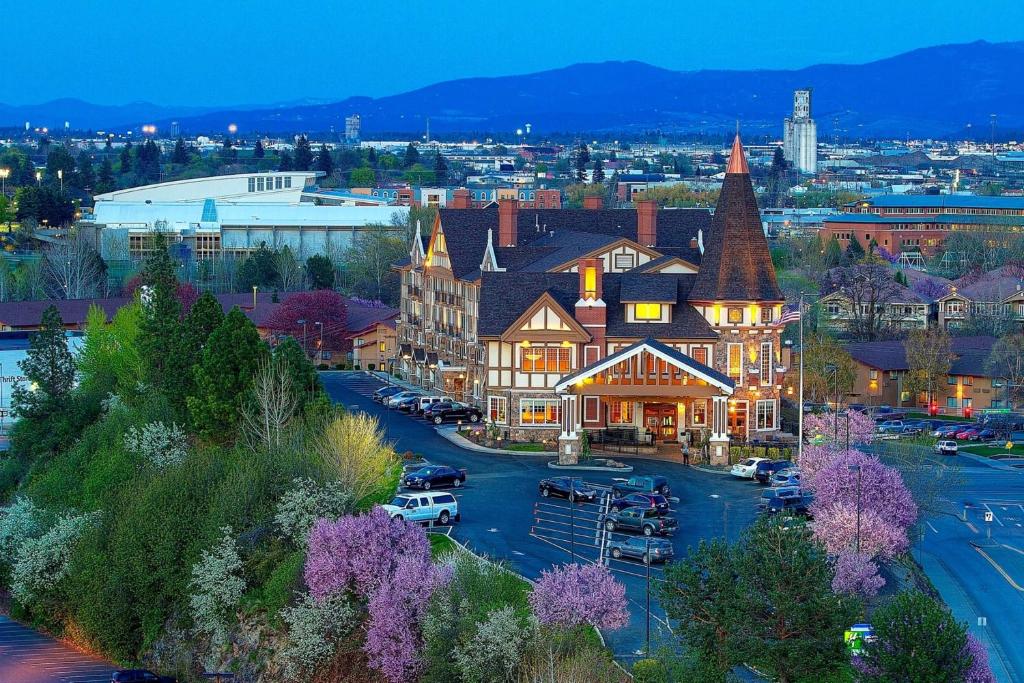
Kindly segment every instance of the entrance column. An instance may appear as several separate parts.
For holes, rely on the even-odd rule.
[[[577,464],[580,456],[580,438],[577,430],[578,420],[576,415],[578,399],[576,394],[561,394],[561,433],[558,439],[558,459],[560,464]]]
[[[728,396],[714,396],[712,400],[712,427],[709,441],[710,455],[710,465],[727,465],[729,459],[728,454],[729,438],[727,432],[728,409],[727,404]]]

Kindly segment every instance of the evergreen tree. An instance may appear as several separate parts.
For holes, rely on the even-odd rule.
[[[154,237],[153,251],[147,260],[142,273],[143,288],[141,294],[143,317],[137,344],[146,382],[154,389],[170,397],[175,390],[178,378],[174,373],[169,360],[172,355],[167,351],[178,346],[181,332],[181,304],[177,296],[178,282],[175,265],[169,254],[165,235],[158,232]]]
[[[87,151],[83,150],[79,154],[77,159],[75,183],[78,188],[85,190],[91,190],[95,188],[96,179],[91,156]]]
[[[435,155],[434,166],[434,172],[438,183],[446,186],[448,177],[448,168],[443,155],[439,152]]]
[[[113,174],[113,168],[109,157],[104,157],[97,177],[96,188],[96,193],[100,194],[111,191],[115,188],[115,184]]]
[[[294,151],[293,166],[294,170],[305,171],[309,171],[313,160],[313,156],[309,142],[305,135],[301,135],[297,140]]]
[[[334,265],[328,257],[320,254],[316,254],[307,259],[306,266],[309,282],[309,287],[314,290],[325,289],[333,289],[335,277]]]
[[[403,168],[409,168],[420,161],[420,155],[415,145],[411,141],[407,146],[404,156],[403,163]]]
[[[109,135],[106,137],[105,144],[105,150],[109,151],[113,149],[112,140],[113,135]]]
[[[825,252],[823,256],[822,263],[823,267],[828,269],[840,266],[843,259],[843,253],[836,237],[832,236],[825,248]]]
[[[856,235],[856,234],[851,233],[849,243],[846,252],[847,259],[852,263],[856,263],[862,260],[865,256],[865,252]]]
[[[132,167],[132,146],[130,141],[127,141],[120,154],[120,164],[119,171],[121,174],[125,174],[131,171]]]
[[[261,140],[257,138],[254,148],[253,154],[254,158],[261,159],[265,158],[265,151]]]
[[[267,349],[253,323],[235,306],[210,336],[202,352],[202,359],[194,369],[195,388],[187,403],[192,421],[201,436],[212,441],[228,441],[236,434],[243,402],[259,364],[267,355]]]
[[[874,611],[871,620],[876,640],[867,644],[863,657],[865,673],[860,680],[881,682],[896,681],[911,683],[961,683],[972,663],[965,655],[967,636],[965,626],[958,622],[944,605],[917,591],[904,591],[885,602]]]
[[[176,389],[169,398],[171,402],[183,415],[187,414],[186,398],[194,393],[195,369],[202,357],[202,351],[213,331],[223,322],[224,316],[220,302],[209,292],[205,292],[194,303],[182,322],[176,351],[169,359],[169,366],[178,384]]]
[[[323,143],[317,155],[317,170],[324,173],[327,178],[333,173],[334,167],[333,159],[330,150],[325,146],[327,145]]]
[[[376,168],[378,162],[378,158],[377,153],[375,148],[369,147],[367,155],[367,161],[371,167]]]
[[[254,286],[264,287],[276,285],[278,281],[277,267],[275,262],[276,252],[270,250],[265,242],[261,242],[258,248],[250,254],[240,266],[236,274],[236,287],[238,291],[247,292]]]
[[[75,361],[67,345],[64,323],[57,308],[51,305],[43,313],[38,331],[31,333],[26,357],[18,364],[27,381],[20,383],[14,387],[12,394],[12,409],[18,417],[39,418],[64,410],[74,385],[75,373]]]
[[[592,181],[596,184],[604,182],[605,178],[605,174],[603,168],[603,164],[600,158],[594,161],[593,170]]]
[[[909,286],[907,278],[904,272],[900,271],[897,271],[894,277],[895,281],[902,286],[905,287]]]
[[[576,158],[576,179],[579,184],[585,182],[586,176],[586,166],[589,162],[590,158],[589,150],[585,144],[581,143],[578,148]]]
[[[289,336],[284,339],[274,350],[273,355],[274,360],[284,364],[291,378],[291,385],[298,392],[300,409],[305,405],[306,401],[322,391],[322,386],[317,372],[310,360],[303,351],[300,345],[294,338]]]
[[[179,136],[175,144],[172,154],[171,163],[178,164],[186,164],[189,160],[189,156],[184,144],[183,138]]]
[[[288,151],[284,150],[279,153],[278,171],[290,171],[294,170],[293,159],[291,155]]]

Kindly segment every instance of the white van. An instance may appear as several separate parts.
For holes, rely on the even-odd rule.
[[[409,492],[396,495],[390,503],[382,506],[392,518],[418,522],[436,522],[443,525],[448,525],[453,518],[457,522],[460,518],[457,499],[449,492]]]
[[[419,400],[416,406],[412,412],[416,414],[422,414],[427,407],[434,404],[445,400],[444,397],[436,396],[422,396]]]

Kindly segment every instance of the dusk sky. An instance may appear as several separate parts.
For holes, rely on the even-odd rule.
[[[628,2],[621,0],[560,0],[556,2],[477,3],[440,0],[354,3],[329,1],[298,3],[258,0],[243,2],[69,0],[43,13],[37,3],[8,1],[2,4],[6,31],[0,71],[0,102],[26,105],[68,96],[106,105],[142,100],[155,103],[204,106],[271,103],[301,99],[336,100],[353,95],[385,96],[453,78],[528,73],[586,61],[639,60],[670,69],[797,68],[823,62],[860,63],[925,46],[981,40],[1000,42],[1024,39],[1024,4],[1019,0],[905,2],[901,0],[860,0],[855,4],[797,0],[786,2]]]

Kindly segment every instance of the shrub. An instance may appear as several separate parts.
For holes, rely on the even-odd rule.
[[[15,499],[12,504],[0,509],[0,562],[9,563],[15,558],[20,547],[27,540],[38,537],[43,531],[42,511],[27,497],[22,496]]]
[[[15,599],[25,605],[49,592],[67,575],[72,553],[84,530],[96,521],[96,514],[82,514],[80,515],[66,515],[60,518],[49,531],[37,538],[29,538],[20,543],[11,574],[11,592]]]
[[[329,482],[321,484],[309,478],[298,478],[293,481],[293,486],[280,498],[274,520],[282,535],[300,548],[304,548],[308,545],[309,532],[317,519],[337,519],[345,514],[353,511],[352,498],[343,488],[341,482]]]
[[[834,562],[835,576],[832,582],[832,591],[838,594],[858,595],[868,597],[874,596],[885,583],[884,579],[878,575],[878,567],[872,560],[872,556],[867,553],[858,553],[851,551],[845,551],[840,553]]]
[[[283,609],[280,614],[287,625],[288,639],[282,655],[285,663],[285,673],[289,680],[307,676],[332,655],[339,640],[349,633],[357,621],[358,616],[345,594],[337,593],[316,601],[310,594],[305,594],[297,605]]]
[[[668,674],[666,666],[661,661],[654,659],[641,659],[634,663],[632,669],[633,679],[635,683],[667,683],[668,679]]]
[[[454,657],[461,675],[461,679],[466,683],[479,683],[508,680],[518,665],[532,634],[531,624],[525,623],[512,605],[507,605],[490,613],[485,621],[477,624],[475,632],[466,644],[454,650]]]
[[[245,580],[239,575],[242,564],[231,529],[225,526],[222,530],[222,538],[216,547],[208,552],[204,552],[202,558],[192,567],[191,594],[190,599],[191,611],[197,631],[208,634],[212,637],[215,644],[223,644],[227,637],[227,620],[230,613],[240,602],[245,586]]]
[[[135,426],[130,427],[124,438],[126,448],[130,451],[141,456],[160,469],[169,464],[177,464],[185,459],[187,452],[186,436],[182,428],[173,422],[169,425],[162,422],[152,422],[144,425],[141,429]]]
[[[394,493],[400,471],[394,451],[384,440],[384,436],[376,419],[363,413],[357,414],[345,413],[330,420],[315,443],[315,450],[331,473],[354,498],[358,507],[364,508],[387,499]]]

